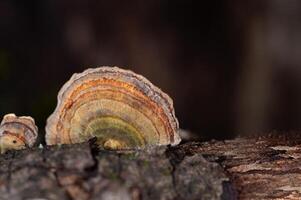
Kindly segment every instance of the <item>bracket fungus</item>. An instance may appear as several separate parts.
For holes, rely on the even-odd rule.
[[[23,149],[27,147],[31,147],[35,144],[38,134],[38,128],[35,124],[35,120],[31,117],[25,116],[18,117],[14,114],[8,114],[4,116],[0,126],[0,145],[1,153],[3,153],[7,151],[12,149],[16,150]]]
[[[127,149],[158,145],[175,145],[180,142],[180,138],[178,134],[179,125],[173,107],[173,103],[170,97],[142,76],[128,70],[121,69],[117,67],[98,67],[100,68],[89,69],[79,74],[74,74],[71,78],[61,89],[58,95],[58,104],[53,114],[48,118],[46,128],[46,141],[47,145],[80,143],[95,137],[97,138],[97,144],[103,148],[115,150]]]

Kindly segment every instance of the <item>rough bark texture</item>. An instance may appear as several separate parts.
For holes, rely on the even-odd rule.
[[[174,150],[172,150],[180,155],[186,154],[197,155],[201,154],[209,161],[219,163],[227,174],[236,191],[238,199],[301,199],[301,141],[299,135],[298,137],[288,138],[284,136],[274,136],[276,137],[253,138],[244,139],[242,138],[238,138],[234,140],[222,141],[215,141],[203,143],[191,143],[182,145]]]
[[[74,199],[79,200],[110,199],[200,199],[301,199],[301,143],[299,139],[289,140],[280,137],[270,138],[246,139],[239,138],[227,141],[216,141],[201,143],[188,143],[171,148],[160,147],[143,151],[129,152],[113,152],[102,150],[97,150],[90,144],[65,145],[40,149],[31,149],[20,151],[12,151],[0,156],[0,199],[32,199],[36,198],[49,199]]]
[[[0,199],[30,199],[34,198],[57,199],[74,199],[78,200],[93,199],[103,199],[107,200],[114,199],[132,199],[136,200],[141,199],[221,199],[223,196],[223,190],[227,185],[228,179],[220,166],[216,163],[206,161],[200,154],[188,156],[180,160],[175,160],[166,153],[166,148],[162,147],[146,151],[142,151],[121,153],[105,151],[96,151],[88,143],[75,145],[65,145],[60,147],[56,147],[10,152],[1,156],[0,179]]]

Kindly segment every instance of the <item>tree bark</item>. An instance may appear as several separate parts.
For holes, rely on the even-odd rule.
[[[82,200],[105,199],[131,199],[135,200],[142,199],[301,199],[301,142],[300,138],[288,139],[281,137],[266,137],[264,138],[238,138],[233,140],[204,142],[190,142],[174,147],[158,147],[145,150],[121,152],[115,152],[96,149],[93,144],[88,143],[29,149],[20,151],[12,151],[0,156],[0,199],[62,199]]]

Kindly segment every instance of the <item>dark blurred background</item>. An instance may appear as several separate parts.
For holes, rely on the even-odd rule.
[[[301,1],[295,0],[285,1],[281,0],[225,1],[160,0],[106,1],[95,0],[91,1],[73,0],[28,0],[24,1],[12,0],[0,0],[0,116],[13,111],[18,115],[30,115],[35,118],[41,131],[44,131],[45,121],[55,107],[57,93],[62,85],[67,81],[74,72],[80,72],[87,68],[107,65],[127,68],[143,75],[170,95],[174,100],[176,111],[181,127],[199,134],[206,138],[230,138],[238,134],[244,134],[274,130],[300,130],[301,123]]]

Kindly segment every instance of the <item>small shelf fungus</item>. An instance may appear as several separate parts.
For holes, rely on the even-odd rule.
[[[23,149],[27,147],[31,147],[35,144],[38,134],[38,128],[35,124],[35,122],[33,118],[26,116],[18,117],[14,114],[8,114],[4,116],[0,126],[0,145],[1,153],[3,153],[7,151],[12,149],[16,150]]]
[[[91,138],[96,137],[98,145],[107,149],[117,150],[158,145],[175,145],[180,142],[180,138],[178,134],[178,122],[176,118],[171,98],[145,78],[131,71],[125,70],[115,67],[101,67],[93,69],[88,69],[82,73],[73,75],[69,81],[63,86],[58,95],[58,104],[53,114],[48,118],[46,128],[46,143],[49,145],[78,143],[86,141]]]

